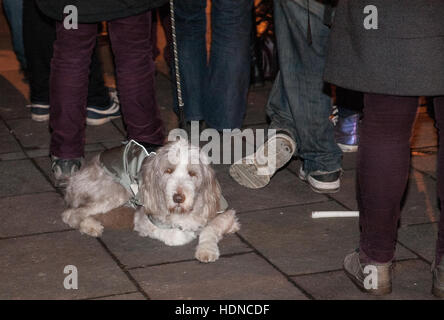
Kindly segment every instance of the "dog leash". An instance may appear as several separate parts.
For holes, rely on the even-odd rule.
[[[172,35],[173,54],[174,60],[174,73],[176,84],[177,97],[178,103],[178,107],[179,125],[182,129],[186,129],[186,125],[184,113],[184,104],[182,95],[181,82],[179,64],[178,50],[176,32],[175,21],[175,17],[174,0],[169,0],[170,8],[171,23]]]

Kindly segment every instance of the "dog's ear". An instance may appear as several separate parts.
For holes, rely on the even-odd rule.
[[[205,214],[208,218],[210,220],[216,216],[219,210],[221,195],[221,189],[215,174],[214,170],[209,165],[201,164],[203,184],[202,187],[202,197]]]
[[[159,183],[161,174],[159,162],[159,153],[155,156],[151,156],[144,159],[143,164],[141,170],[141,180],[139,191],[139,198],[146,210],[153,214],[163,211],[166,208],[161,208],[165,201],[161,199],[163,195],[159,187]]]

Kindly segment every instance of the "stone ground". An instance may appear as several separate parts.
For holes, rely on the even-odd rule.
[[[139,237],[131,231],[106,231],[100,240],[85,236],[63,224],[59,216],[64,208],[62,193],[54,187],[50,174],[48,152],[49,139],[48,124],[31,121],[28,108],[29,89],[18,70],[18,65],[11,49],[10,38],[3,21],[0,30],[0,299],[377,299],[363,294],[354,287],[341,270],[343,257],[358,245],[358,219],[350,218],[313,220],[310,213],[314,210],[356,210],[355,192],[356,154],[345,154],[343,165],[345,171],[340,192],[333,195],[317,195],[296,177],[300,161],[294,160],[277,174],[266,188],[259,190],[250,190],[237,185],[228,174],[226,165],[215,166],[224,193],[231,206],[237,210],[242,227],[238,233],[228,236],[220,242],[221,258],[213,264],[203,264],[193,259],[195,243],[180,247],[168,247],[157,241]],[[413,160],[409,185],[403,208],[403,218],[399,233],[393,294],[380,299],[432,299],[430,268],[436,234],[438,214],[436,194],[436,156],[437,140],[433,122],[422,108],[418,115],[412,147]],[[99,127],[87,127],[87,157],[120,143],[126,136],[121,120],[117,120]],[[245,127],[257,128],[266,127],[264,107],[270,88],[268,83],[265,87],[250,90]],[[169,127],[174,127],[176,119],[172,113],[171,85],[163,62],[159,60],[156,81],[159,106]],[[78,268],[79,290],[67,290],[63,288],[64,269],[69,264]],[[112,70],[109,64],[109,49],[102,44],[107,82],[113,84]]]

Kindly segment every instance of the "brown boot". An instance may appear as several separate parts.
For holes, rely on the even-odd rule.
[[[435,266],[435,261],[432,266],[433,282],[432,291],[433,295],[439,298],[444,298],[444,260],[443,258],[440,264],[440,265]]]
[[[355,251],[345,257],[343,267],[346,274],[352,281],[362,292],[369,293],[373,295],[385,295],[391,293],[392,289],[392,263],[390,262],[382,264],[380,263],[368,263],[364,264],[360,262],[359,255],[359,251]],[[365,278],[370,277],[369,280]]]

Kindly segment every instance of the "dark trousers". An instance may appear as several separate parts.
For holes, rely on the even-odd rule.
[[[418,104],[418,97],[405,97],[370,94],[364,94],[364,114],[360,134],[360,144],[358,154],[358,198],[361,230],[360,245],[361,250],[370,260],[383,263],[389,261],[394,257],[401,202],[408,181],[410,162],[410,140]],[[436,249],[436,256],[438,263],[444,253],[444,148],[440,147],[438,157],[438,194],[441,205],[441,217],[439,225],[439,234]],[[444,97],[434,98],[437,125],[439,129],[439,141],[444,141]]]
[[[56,38],[55,21],[46,16],[39,10],[35,0],[24,0],[23,5],[23,29],[24,35],[25,53],[28,65],[31,96],[31,103],[50,105],[49,91],[50,65],[53,54],[53,44]],[[90,82],[88,90],[88,105],[92,106],[103,107],[109,105],[110,101],[108,90],[105,86],[104,83],[101,65],[96,52],[92,57]]]
[[[63,158],[74,158],[83,156],[85,139],[85,124],[87,101],[89,67],[96,40],[97,24],[79,24],[77,30],[66,30],[59,21],[56,26],[57,36],[54,46],[54,54],[51,65],[51,103],[50,124],[52,129],[51,142],[51,154]],[[115,59],[117,87],[129,139],[155,144],[163,144],[164,136],[164,130],[155,99],[154,84],[154,63],[152,59],[151,26],[151,11],[138,15],[109,21],[108,29]]]

